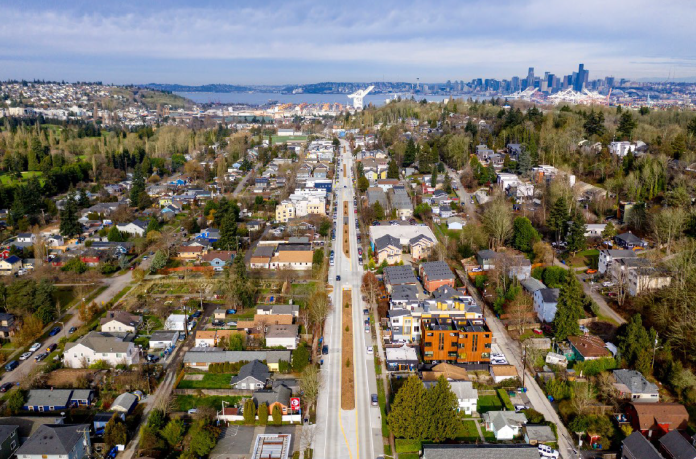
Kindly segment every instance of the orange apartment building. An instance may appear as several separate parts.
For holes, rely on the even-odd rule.
[[[437,362],[460,363],[490,363],[492,333],[483,319],[466,319],[434,318],[422,320],[421,349],[425,363]]]

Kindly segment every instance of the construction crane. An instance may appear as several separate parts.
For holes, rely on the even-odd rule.
[[[356,91],[355,93],[348,95],[348,98],[353,100],[353,107],[357,110],[363,110],[363,100],[366,95],[374,89],[374,86],[369,86],[368,88]]]
[[[507,99],[511,99],[530,100],[533,94],[537,92],[539,88],[535,88],[529,87],[531,88],[528,88],[523,91],[519,91],[514,93],[507,96],[506,97]]]

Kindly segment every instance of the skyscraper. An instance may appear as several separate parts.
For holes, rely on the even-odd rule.
[[[532,67],[530,67],[528,72],[526,88],[529,88],[534,87],[534,68]]]
[[[584,68],[584,64],[579,64],[579,69],[574,79],[573,84],[573,89],[576,91],[581,92],[586,86],[588,79],[588,72]]]

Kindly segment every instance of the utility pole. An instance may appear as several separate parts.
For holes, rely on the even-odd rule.
[[[653,368],[654,364],[655,357],[657,348],[658,340],[658,335],[657,331],[655,337],[654,341],[653,352],[651,364],[651,369]]]
[[[522,386],[523,388],[527,386],[525,386],[526,368],[526,359],[527,349],[527,345],[525,345],[523,351],[523,382]]]

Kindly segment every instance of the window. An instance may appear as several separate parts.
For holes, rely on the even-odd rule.
[[[12,441],[10,446],[12,451],[14,451],[16,448],[16,442],[14,441]],[[13,434],[14,436],[14,433]]]

